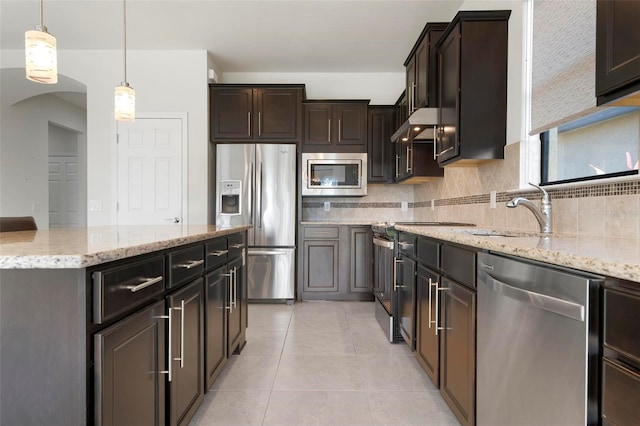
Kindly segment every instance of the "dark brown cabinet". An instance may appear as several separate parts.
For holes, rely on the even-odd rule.
[[[393,181],[394,166],[393,162],[394,154],[394,146],[391,142],[391,136],[394,130],[396,109],[396,106],[369,106],[367,114],[367,123],[368,129],[367,133],[368,141],[367,148],[368,160],[368,182],[384,183]]]
[[[367,109],[368,101],[308,101],[303,104],[304,116],[304,133],[302,143],[302,152],[367,152]]]
[[[227,320],[228,326],[228,345],[227,350],[228,354],[239,352],[243,344],[244,336],[243,319],[246,309],[246,305],[243,301],[247,298],[244,295],[244,273],[242,262],[242,258],[238,258],[228,264],[227,282],[228,306],[230,307]]]
[[[169,374],[172,376],[169,381],[169,425],[187,424],[201,403],[204,397],[204,294],[202,277],[198,279],[173,293],[167,297],[167,307],[169,311],[170,324],[168,345],[169,349]]]
[[[284,86],[265,86],[255,87],[240,85],[226,85],[212,84],[210,88],[210,115],[211,141],[235,140],[242,141],[282,141],[299,140],[301,136],[301,110],[303,91],[303,86],[288,85]]]
[[[433,142],[422,141],[418,142],[404,141],[400,140],[394,144],[396,149],[395,164],[395,182],[400,182],[416,184],[430,181],[444,176],[444,170],[438,163],[435,156]]]
[[[205,358],[205,390],[210,389],[226,363],[228,357],[227,348],[227,276],[227,267],[223,266],[206,275],[205,281],[205,331],[206,335]]]
[[[416,357],[419,362],[436,387],[440,385],[439,379],[440,369],[440,344],[437,318],[439,305],[435,302],[438,296],[437,286],[439,282],[439,275],[420,264],[417,271],[417,295],[416,318]]]
[[[400,333],[407,344],[412,350],[415,349],[415,317],[416,295],[416,261],[402,254],[396,260],[396,294],[397,298],[399,319],[398,324]]]
[[[640,49],[640,2],[633,0],[597,0],[596,34],[596,88],[597,104],[602,105],[614,101],[614,105],[640,105]]]
[[[504,147],[506,142],[507,94],[507,44],[509,11],[462,11],[457,14],[437,42],[439,95],[438,100],[438,128],[436,134],[436,148],[439,164],[444,165],[460,161],[471,164],[484,160],[504,158]]]
[[[299,245],[303,248],[298,254],[298,261],[301,266],[298,270],[298,299],[303,300],[373,300],[372,290],[373,270],[373,251],[372,234],[370,226],[345,226],[302,225],[300,229],[301,241]]]
[[[435,46],[448,24],[446,23],[427,23],[404,64],[406,68],[406,90],[409,114],[413,113],[417,109],[425,107],[436,107],[437,103],[437,69],[436,64],[437,58]]]
[[[164,302],[157,302],[138,313],[99,332],[94,335],[95,354],[94,358],[95,384],[95,424],[109,425],[136,424],[160,425],[165,423],[165,392],[166,376],[162,374],[166,364],[165,355],[165,338],[166,326]]]
[[[475,425],[475,343],[476,293],[450,279],[442,278],[442,310],[440,318],[442,327],[440,354],[440,386],[441,394],[462,425]]]

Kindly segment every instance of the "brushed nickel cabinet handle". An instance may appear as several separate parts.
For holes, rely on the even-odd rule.
[[[157,276],[159,277],[145,279],[145,281],[140,284],[133,286],[128,287],[131,292],[134,293],[143,289],[159,282],[163,280],[163,276]]]

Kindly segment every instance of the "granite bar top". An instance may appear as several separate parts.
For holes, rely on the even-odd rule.
[[[489,230],[488,234],[507,234],[511,236],[493,235],[473,235],[473,233],[482,233],[482,229],[472,228],[430,227],[397,225],[395,229],[403,231],[491,251],[525,258],[603,275],[640,282],[640,240],[630,239],[554,234],[546,236],[530,232],[497,232]]]
[[[57,229],[0,233],[0,269],[48,269],[83,268],[125,258],[148,253],[243,231],[251,228],[251,226],[223,227],[212,225],[162,225],[158,226],[113,226]]]
[[[337,221],[301,221],[299,225],[355,225],[353,226],[362,225],[370,225],[375,224],[381,222],[379,220],[373,221],[367,221],[363,220],[355,221],[335,220]]]

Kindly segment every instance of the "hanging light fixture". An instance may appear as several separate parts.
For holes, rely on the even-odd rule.
[[[53,35],[49,34],[46,27],[43,23],[43,0],[40,0],[40,24],[35,26],[35,30],[25,31],[25,45],[26,77],[29,80],[40,83],[51,84],[57,83],[57,62],[56,39]]]
[[[124,80],[120,85],[115,88],[115,119],[119,121],[126,121],[130,122],[135,120],[135,90],[131,87],[127,81],[126,33],[126,0],[123,0],[124,34]]]

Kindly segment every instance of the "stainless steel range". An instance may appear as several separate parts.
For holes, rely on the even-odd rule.
[[[376,318],[391,343],[404,342],[398,325],[399,317],[397,302],[396,273],[397,258],[396,241],[396,231],[394,226],[398,225],[421,226],[476,226],[472,224],[452,222],[385,222],[372,225],[374,250],[374,272],[373,291],[376,301]]]

